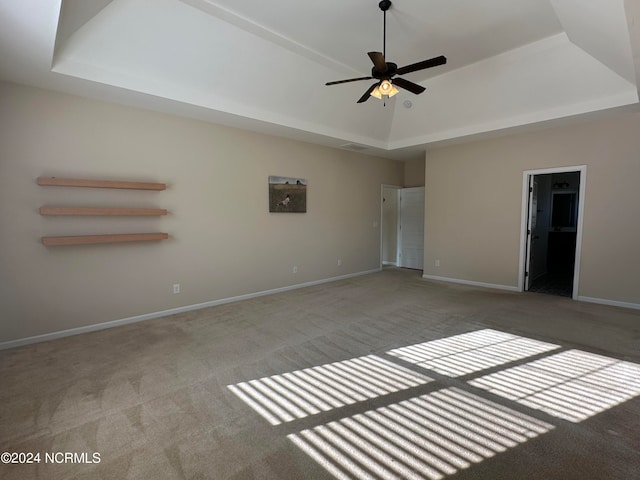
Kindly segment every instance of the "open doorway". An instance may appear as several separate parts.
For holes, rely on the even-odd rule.
[[[569,167],[560,169],[542,170],[525,172],[524,178],[523,207],[523,231],[521,274],[521,290],[553,295],[577,298],[580,251],[582,231],[582,214],[583,208],[585,167]]]
[[[425,187],[418,187],[404,188],[395,186],[383,185],[382,190],[381,223],[381,266],[389,265],[404,268],[423,270],[424,238],[424,213]]]

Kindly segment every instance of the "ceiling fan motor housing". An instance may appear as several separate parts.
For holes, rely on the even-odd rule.
[[[396,74],[397,68],[397,64],[390,62],[386,62],[386,67],[387,65],[386,71],[382,72],[378,71],[375,66],[372,67],[371,76],[376,79],[383,80],[387,80],[392,78]]]

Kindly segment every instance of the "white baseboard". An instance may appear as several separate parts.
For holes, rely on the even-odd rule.
[[[453,278],[422,274],[422,278],[430,280],[440,281],[465,285],[495,289],[504,290],[515,292],[520,292],[519,288],[516,286],[512,286],[480,282],[461,279],[457,279]]]
[[[170,309],[111,321],[69,329],[3,342],[0,343],[0,350],[8,349],[35,343],[53,340],[69,336],[92,332],[167,316],[186,312],[220,305],[298,289],[337,281],[378,272],[381,272],[380,268],[359,272],[333,277],[252,293],[195,304]]]
[[[584,296],[578,296],[578,300],[580,301],[592,303],[612,306],[633,309],[640,310],[640,304],[634,303],[617,301],[599,298],[590,297]]]
[[[516,292],[520,292],[518,287],[480,282],[444,277],[429,275],[423,275],[422,278],[431,280],[448,282],[452,283],[489,288]],[[640,304],[636,303],[618,301],[592,297],[582,296],[578,296],[576,300],[585,302],[631,309],[640,310]]]
[[[396,266],[397,268],[397,263],[395,262],[383,261],[382,263],[383,265],[392,266]]]

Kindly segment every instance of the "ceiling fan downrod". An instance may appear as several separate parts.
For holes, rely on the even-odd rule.
[[[392,3],[391,0],[383,0],[379,2],[379,7],[383,12],[383,56],[387,57],[386,56],[386,13],[389,8],[390,8]]]
[[[379,3],[379,7],[383,12],[383,57],[386,57],[386,11],[390,8],[392,3],[391,0],[381,0]],[[386,107],[386,96],[383,96],[383,106]]]

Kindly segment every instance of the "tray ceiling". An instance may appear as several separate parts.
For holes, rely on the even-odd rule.
[[[332,146],[348,144],[364,147],[364,152],[402,159],[421,154],[428,145],[457,140],[637,104],[638,41],[635,18],[638,13],[638,0],[503,0],[395,0],[387,15],[387,59],[401,66],[443,54],[450,60],[447,65],[405,76],[428,89],[419,97],[404,90],[385,104],[374,98],[363,104],[355,103],[372,81],[365,81],[327,87],[324,82],[369,74],[371,66],[367,51],[382,50],[382,15],[375,0],[305,2],[283,0],[71,0],[42,2],[37,0],[1,0],[0,5],[0,79],[60,90]]]

